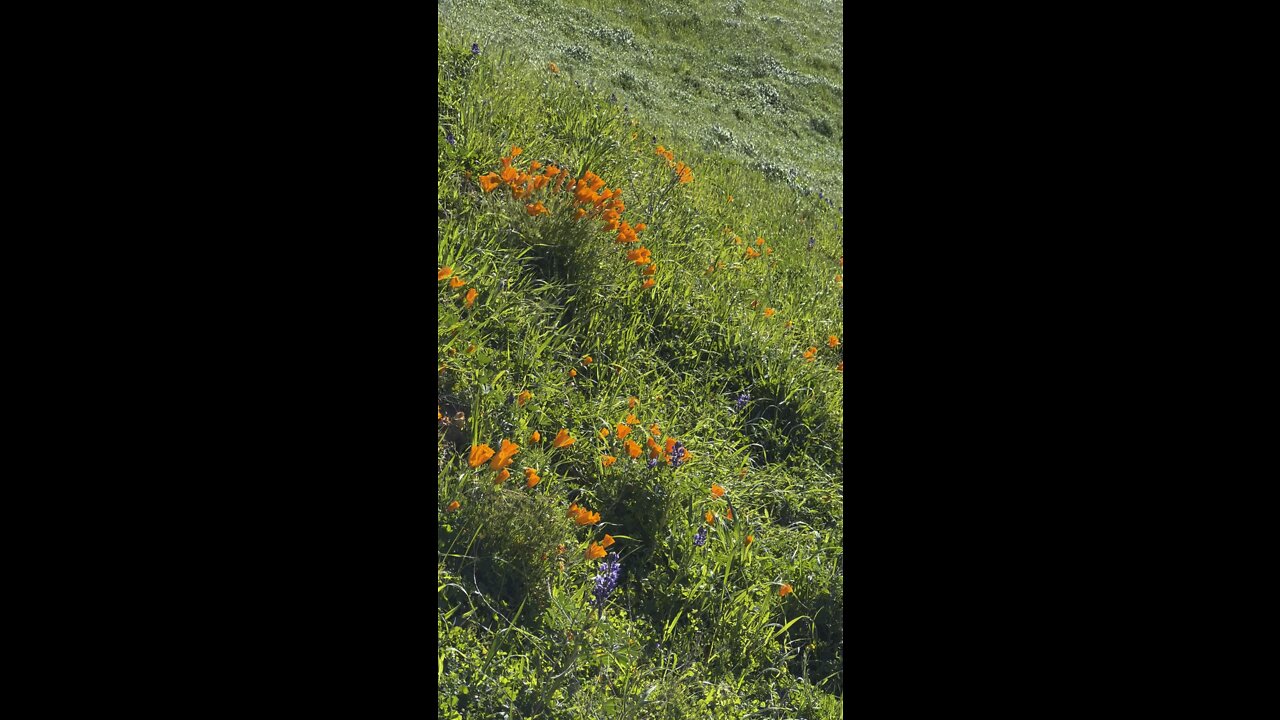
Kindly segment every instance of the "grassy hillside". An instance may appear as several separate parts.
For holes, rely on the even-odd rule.
[[[843,217],[836,205],[768,177],[742,158],[686,139],[680,120],[664,126],[634,103],[608,101],[609,91],[576,85],[557,60],[531,61],[526,38],[510,36],[483,41],[450,2],[439,25],[438,86],[438,698],[446,718],[837,718],[843,714]],[[634,11],[639,3],[586,12],[587,4],[522,4],[527,23],[552,30],[551,9],[583,9],[582,19]],[[491,13],[499,5],[466,4]]]
[[[440,2],[439,17],[461,39],[479,43],[486,53],[510,55],[541,67],[552,61],[573,81],[583,83],[660,130],[659,134],[683,145],[693,145],[803,190],[843,203],[842,174],[843,134],[843,89],[842,4],[833,0],[617,0],[607,3],[572,0],[469,0]]]

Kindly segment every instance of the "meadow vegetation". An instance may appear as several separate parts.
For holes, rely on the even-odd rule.
[[[438,313],[438,699],[441,718],[837,718],[843,715],[843,368],[843,207],[789,177],[763,172],[746,157],[691,138],[681,120],[660,124],[662,84],[649,78],[655,97],[610,102],[617,89],[571,79],[568,67],[591,60],[610,74],[629,70],[643,88],[643,63],[610,64],[593,43],[668,51],[653,38],[669,35],[690,48],[691,73],[705,79],[714,41],[705,24],[754,17],[725,5],[616,3],[605,10],[579,2],[541,0],[518,5],[485,1],[442,4],[438,29],[437,309]],[[558,48],[558,21],[599,28],[581,61],[564,49],[543,58],[522,49],[534,39],[505,35],[499,14],[546,30],[541,43]],[[838,81],[842,54],[818,47],[802,72]],[[771,147],[773,130],[749,125],[732,131],[758,148]],[[645,5],[683,14],[681,23],[643,16]],[[838,169],[839,132],[824,150]],[[808,28],[809,17],[778,21],[779,27]]]

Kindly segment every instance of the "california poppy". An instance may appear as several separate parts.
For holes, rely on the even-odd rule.
[[[540,432],[535,430],[531,436],[531,442],[537,443],[540,442],[541,438]]]
[[[500,448],[490,463],[490,468],[494,470],[499,470],[506,467],[512,462],[511,458],[519,451],[519,446],[504,438],[501,442]]]
[[[745,539],[745,545],[748,546],[754,541],[754,537],[752,534],[748,534]]]
[[[616,542],[614,538],[606,533],[602,541],[602,547],[607,548],[614,544]]]
[[[628,408],[634,409],[638,401],[634,396],[630,396],[628,400]],[[627,422],[631,423],[638,422],[631,419],[631,416],[629,416]]]
[[[438,272],[438,281],[448,278],[452,275],[452,266],[446,266],[439,269]]]
[[[599,431],[599,437],[602,439],[606,438],[610,432],[607,427],[603,428]]]
[[[830,335],[827,342],[828,346],[833,349],[837,347],[839,343],[836,335]]]
[[[635,227],[636,232],[637,231],[643,231],[647,229],[647,225],[644,223],[638,223]]]
[[[492,191],[501,184],[501,180],[497,173],[491,172],[478,178],[482,190],[487,193]]]
[[[809,362],[813,362],[817,351],[816,347],[809,347],[803,354],[804,359]]]
[[[625,439],[627,435],[631,433],[631,428],[625,424],[620,423],[616,425],[616,433],[619,440]]]
[[[473,288],[468,290],[468,291],[465,297],[464,305],[468,308],[472,307],[476,298],[478,295],[477,291]]]
[[[725,513],[726,519],[731,521],[734,520],[734,515],[731,507],[727,508]]]
[[[642,285],[642,289],[647,289],[651,288],[655,286],[655,281],[651,278],[647,278]]]
[[[639,424],[640,421],[634,415],[629,413],[626,418],[626,422],[630,424]],[[635,405],[635,399],[633,397],[630,405],[633,409]]]
[[[516,156],[520,155],[523,151],[520,147],[512,146],[510,155],[513,159]]]
[[[718,498],[724,495],[725,491],[723,487],[722,487],[717,484],[713,483],[711,489],[711,493],[714,497]]]
[[[517,399],[517,404],[522,407],[532,398],[532,394],[526,390],[521,392]]]
[[[532,468],[524,468],[524,474],[526,478],[526,483],[527,487],[531,488],[537,485],[541,480],[537,473],[537,470]]]
[[[651,275],[655,274],[656,270],[656,262],[646,267],[642,272],[645,275]]]
[[[575,439],[569,436],[567,430],[562,428],[553,441],[553,447],[558,448],[566,447],[574,443]]]
[[[774,315],[776,311],[772,308],[767,307],[763,313],[766,318]]]
[[[626,451],[631,458],[634,459],[639,457],[642,451],[641,447],[633,441],[627,439],[624,444]]]
[[[592,542],[586,552],[585,556],[587,560],[591,560],[603,557],[607,554],[605,551],[598,543]]]
[[[507,469],[503,469],[494,479],[495,484],[499,484],[506,481],[510,476],[510,471]]]
[[[470,451],[469,464],[471,468],[476,468],[491,458],[496,452],[486,444],[481,444],[472,447]]]
[[[459,502],[455,500],[450,503],[447,507],[447,512],[452,512],[458,510],[460,506]]]
[[[758,237],[756,243],[754,243],[758,246],[763,245],[765,241],[762,237]]]
[[[779,595],[784,597],[793,592],[791,584],[783,584],[779,590]]]
[[[704,514],[704,518],[708,524],[714,524],[714,516],[711,511],[706,511]]]
[[[603,467],[609,467],[616,462],[617,458],[613,456],[604,455],[601,459]]]
[[[575,369],[570,369],[568,375],[572,378],[576,378],[577,374],[577,373]]]
[[[450,288],[458,288],[464,286],[466,283],[461,278],[455,277],[450,280]]]

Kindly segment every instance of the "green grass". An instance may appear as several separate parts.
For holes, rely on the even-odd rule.
[[[768,3],[742,0],[618,0],[606,4],[581,0],[468,0],[441,2],[438,16],[461,40],[478,43],[485,54],[506,54],[541,69],[554,61],[567,78],[593,89],[602,97],[610,96],[677,146],[694,146],[770,178],[842,203],[843,105],[842,4],[831,0],[772,0]]]
[[[843,382],[842,271],[842,215],[824,201],[764,175],[743,157],[679,139],[679,121],[667,127],[575,83],[491,42],[478,57],[468,51],[474,36],[449,2],[438,29],[438,265],[451,267],[465,287],[438,280],[438,400],[445,421],[438,421],[438,695],[442,718],[835,718],[843,715]],[[624,193],[626,222],[647,224],[634,245],[621,245],[595,220],[574,220],[571,195],[539,192],[550,214],[532,218],[506,187],[485,193],[476,182],[514,145],[524,149],[513,164],[527,170],[533,161],[597,175]],[[615,429],[630,412],[638,416],[629,439],[642,440],[651,425],[683,442],[695,456],[677,469],[628,458]],[[590,604],[598,564],[582,554],[607,533],[615,538],[623,569],[619,586],[602,609]],[[504,437],[520,445],[506,483],[494,484],[494,471],[468,467],[468,451],[482,442],[496,448]],[[598,20],[616,9],[586,11],[587,5],[538,2],[522,6],[528,24],[551,28],[555,11]],[[636,20],[635,38],[671,33],[687,45],[704,36],[679,23]],[[693,170],[694,181],[680,185],[650,139],[654,134]],[[650,290],[625,252],[643,244],[657,267]],[[601,514],[598,526],[578,527],[565,513],[571,501]],[[692,542],[708,511],[716,517],[702,548]],[[563,427],[577,442],[557,450],[550,441]],[[757,236],[774,252],[745,259]],[[695,3],[708,23],[729,11]],[[703,55],[689,54],[690,72],[705,76]],[[530,490],[522,469],[536,468],[543,480]],[[751,400],[739,411],[733,399],[745,390]],[[461,301],[469,288],[478,292],[472,308]],[[728,489],[725,498],[712,497],[712,483]],[[624,18],[642,5],[621,3]]]

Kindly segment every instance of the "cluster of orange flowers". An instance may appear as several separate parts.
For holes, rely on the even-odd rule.
[[[814,362],[818,351],[817,347],[812,346],[803,352],[802,357],[809,362]],[[830,335],[825,343],[829,348],[833,349],[837,348],[840,343],[836,335]],[[837,368],[838,371],[843,372],[843,361],[841,361]]]
[[[453,271],[452,266],[445,266],[438,269],[438,282],[443,280],[450,279],[450,287],[456,289],[465,286],[466,282],[459,277],[452,277]],[[469,288],[466,293],[460,296],[465,307],[471,308],[478,296],[478,292],[473,288]]]
[[[675,172],[675,177],[678,182],[682,184],[692,182],[693,178],[692,173],[690,168],[682,162],[676,162],[672,152],[660,145],[656,147],[656,154],[666,159],[668,166],[672,168]]]

